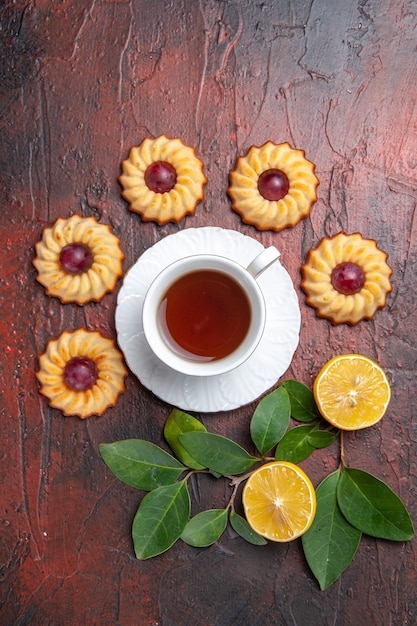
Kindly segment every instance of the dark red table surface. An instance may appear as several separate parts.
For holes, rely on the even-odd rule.
[[[265,625],[400,626],[417,624],[416,540],[404,544],[364,538],[352,564],[332,587],[322,593],[305,562],[300,542],[258,548],[245,543],[229,529],[217,544],[207,549],[194,549],[180,542],[162,556],[143,562],[134,558],[130,526],[142,493],[121,484],[108,470],[98,453],[98,444],[137,436],[163,446],[162,427],[172,407],[154,396],[130,373],[119,403],[100,417],[83,421],[52,409],[39,393],[35,373],[38,359],[50,338],[82,326],[115,338],[114,314],[118,289],[84,308],[49,298],[35,279],[34,246],[45,227],[76,212],[110,225],[122,242],[125,272],[151,244],[182,229],[212,225],[235,229],[279,250],[299,296],[302,319],[300,343],[286,375],[310,385],[322,365],[333,355],[356,351],[377,360],[392,383],[392,400],[386,416],[377,426],[345,437],[345,460],[384,479],[402,498],[417,522],[416,326],[416,254],[417,6],[414,0],[222,1],[217,0],[60,2],[17,0],[2,3],[0,14],[2,51],[0,68],[1,178],[1,399],[0,624],[194,626]],[[300,289],[300,267],[309,249],[341,230],[376,239],[393,266],[393,291],[373,320],[350,327],[318,319]],[[243,224],[227,197],[228,174],[239,154],[268,140],[291,143],[316,163],[320,195],[308,218],[281,233],[262,232]],[[161,134],[184,139],[203,159],[208,180],[204,200],[194,215],[167,227],[145,222],[127,209],[117,178],[131,146]],[[234,411],[199,416],[210,430],[249,445],[248,424],[257,402]],[[227,485],[204,479],[193,485],[196,508],[222,507],[229,493]],[[316,485],[340,462],[336,443],[301,463]]]

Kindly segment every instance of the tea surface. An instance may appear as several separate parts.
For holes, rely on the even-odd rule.
[[[184,275],[170,286],[163,298],[159,311],[159,323],[168,344],[179,353],[195,360],[216,360],[228,356],[242,343],[248,331],[251,320],[251,309],[249,301],[243,288],[232,278],[221,272],[213,270],[199,270]]]

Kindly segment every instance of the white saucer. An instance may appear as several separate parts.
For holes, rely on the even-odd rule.
[[[159,361],[150,349],[144,336],[142,322],[142,309],[144,297],[151,282],[162,269],[174,261],[189,255],[207,253],[220,254],[247,266],[264,247],[261,243],[236,231],[213,227],[187,229],[166,237],[144,252],[136,263],[126,274],[123,285],[119,293],[115,319],[119,345],[131,370],[145,386],[161,399],[185,411],[208,412],[231,410],[252,402],[273,386],[288,368],[298,344],[301,318],[297,296],[290,277],[278,260],[257,279],[263,291],[267,310],[265,331],[258,347],[246,362],[234,370],[225,374],[201,378],[177,373]]]

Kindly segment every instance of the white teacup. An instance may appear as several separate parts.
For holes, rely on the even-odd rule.
[[[146,339],[151,349],[160,360],[175,371],[191,376],[209,376],[221,374],[232,370],[245,362],[258,346],[264,330],[266,314],[264,298],[256,278],[280,257],[280,253],[274,246],[263,250],[246,268],[231,259],[222,256],[210,254],[195,255],[183,258],[169,265],[153,280],[145,296],[143,308],[143,326]]]

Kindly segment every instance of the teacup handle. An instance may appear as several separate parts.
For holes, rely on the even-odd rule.
[[[273,246],[266,248],[257,256],[252,261],[246,269],[255,279],[258,278],[261,273],[269,267],[280,257],[280,253],[276,247]]]

